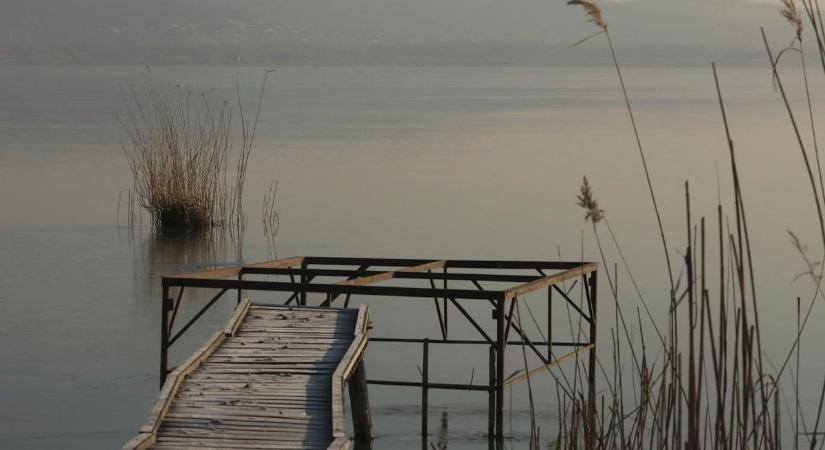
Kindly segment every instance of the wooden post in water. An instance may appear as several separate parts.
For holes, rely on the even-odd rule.
[[[496,350],[494,346],[490,345],[489,350],[488,386],[488,439],[492,444],[495,434],[495,416],[496,400],[495,377]]]
[[[242,302],[243,298],[243,290],[239,287],[237,290],[237,299],[236,306],[241,304],[240,303]],[[238,280],[241,281],[243,280],[243,270],[241,269],[238,274],[237,277]]]
[[[162,388],[166,379],[168,371],[168,347],[169,333],[168,322],[169,304],[171,300],[169,297],[169,289],[165,284],[162,289],[162,296],[161,307],[162,311],[161,318],[161,331],[160,354],[160,370],[159,377],[160,383],[160,388]]]
[[[355,440],[360,442],[367,441],[372,441],[374,435],[368,393],[366,371],[363,359],[358,362],[350,379],[348,384],[352,414],[352,418]]]
[[[308,277],[306,272],[308,265],[306,261],[302,261],[301,265],[300,280],[301,284],[308,283]],[[307,303],[307,292],[303,289],[300,294],[299,301],[299,305],[305,306]]]

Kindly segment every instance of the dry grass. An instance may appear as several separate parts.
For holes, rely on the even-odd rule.
[[[138,204],[147,210],[156,229],[201,229],[234,224],[241,230],[245,225],[243,210],[243,192],[247,166],[260,113],[266,77],[262,83],[257,113],[252,121],[245,117],[238,90],[238,106],[242,138],[235,152],[233,148],[233,110],[229,100],[215,98],[212,92],[193,93],[178,86],[173,88],[147,80],[143,89],[132,86],[124,92],[125,114],[117,116],[122,144],[134,178],[134,190]],[[234,165],[234,176],[230,179],[229,173],[232,168],[231,157],[237,158]]]
[[[613,43],[600,7],[594,0],[569,0],[567,4],[574,6],[581,6],[590,21],[599,27],[600,31],[581,40],[574,45],[579,44],[603,33],[607,41],[625,103],[631,125],[644,172],[646,182],[657,222],[666,263],[671,290],[675,290],[672,266],[670,258],[669,249],[651,176],[647,163],[646,155],[629,96],[625,83],[623,74]]]
[[[618,293],[619,272],[607,273],[617,315],[610,333],[609,347],[598,356],[602,370],[597,405],[588,404],[585,380],[559,383],[559,429],[554,448],[576,449],[581,448],[614,449],[638,448],[661,449],[778,449],[792,436],[794,448],[819,448],[825,387],[809,396],[820,400],[814,417],[805,417],[799,406],[799,348],[811,311],[822,294],[823,265],[809,257],[807,247],[791,232],[791,241],[808,267],[800,276],[811,280],[815,288],[805,314],[798,305],[797,334],[778,368],[766,363],[763,346],[747,214],[740,183],[737,160],[716,67],[712,67],[730,158],[730,174],[734,187],[731,225],[720,200],[715,218],[692,218],[689,185],[685,184],[685,212],[684,245],[678,270],[682,275],[662,297],[671,299],[664,333],[650,313],[589,181],[585,177],[576,201],[585,212],[585,219],[591,222],[604,267],[611,267],[599,237],[599,229],[606,226],[647,314],[646,320],[637,308],[635,324],[628,320]],[[825,249],[825,222],[822,215],[823,190],[807,74],[804,80],[819,178],[815,176],[802,134],[778,70],[777,63],[765,37],[765,43],[774,76],[796,138],[818,216],[822,245]],[[780,12],[792,27],[800,54],[803,29],[801,14],[792,0],[784,0]],[[825,48],[818,4],[802,1],[816,37],[825,72]],[[655,198],[621,72],[611,43],[610,47],[633,126],[657,217]],[[593,2],[571,1],[584,7],[590,21],[600,26],[610,42],[601,12]],[[643,330],[656,329],[659,341],[649,345]],[[792,399],[783,395],[782,383],[794,385]],[[574,378],[587,373],[586,368],[577,362]],[[795,427],[790,433],[780,425],[788,419]],[[792,373],[792,356],[796,355],[795,377]],[[573,338],[583,332],[571,330]],[[663,243],[665,234],[659,223]]]

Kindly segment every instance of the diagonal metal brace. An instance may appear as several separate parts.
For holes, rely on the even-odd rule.
[[[214,297],[188,322],[187,322],[175,336],[171,338],[167,345],[170,346],[184,334],[208,309],[219,299],[228,291],[228,288],[224,288]]]
[[[465,316],[470,323],[485,339],[491,346],[495,346],[495,343],[487,334],[477,323],[472,317],[460,304],[457,300],[453,298],[449,298],[450,302],[455,305],[460,312]]]

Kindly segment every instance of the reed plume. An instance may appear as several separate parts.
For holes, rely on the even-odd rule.
[[[574,6],[581,6],[587,16],[589,21],[606,31],[607,29],[607,24],[603,17],[601,9],[593,0],[568,0],[567,4]]]
[[[584,176],[580,192],[577,196],[577,205],[581,207],[586,211],[585,220],[590,221],[594,224],[600,223],[604,216],[604,210],[599,207],[598,201],[593,194],[592,189],[586,176]]]
[[[652,181],[640,135],[624,80],[623,74],[605,21],[600,7],[592,0],[568,0],[568,5],[581,6],[588,17],[590,22],[595,24],[602,30],[581,40],[574,45],[581,43],[602,33],[605,35],[623,95],[642,164],[658,227],[664,253],[671,290],[675,292],[675,285],[667,241]]]
[[[801,40],[802,37],[803,25],[802,19],[794,0],[781,0],[781,6],[780,13],[791,25],[794,29],[797,39]]]

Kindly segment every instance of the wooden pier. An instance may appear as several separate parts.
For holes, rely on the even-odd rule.
[[[225,329],[215,335],[187,361],[169,374],[147,422],[124,449],[324,449],[335,450],[349,448],[344,413],[344,386],[349,384],[356,436],[371,439],[372,430],[366,393],[366,380],[362,357],[367,343],[367,306],[353,309],[257,305],[244,300]]]
[[[428,394],[433,389],[487,394],[490,448],[503,449],[505,395],[510,387],[587,353],[587,408],[596,410],[597,263],[580,261],[464,260],[300,256],[265,262],[223,267],[162,277],[159,376],[162,392],[148,423],[126,448],[287,448],[319,448],[340,449],[349,447],[343,404],[343,389],[349,388],[352,413],[352,435],[357,442],[371,440],[373,434],[366,385],[421,389],[421,450],[428,450]],[[422,351],[420,379],[367,379],[362,362],[367,326],[365,306],[361,307],[355,320],[349,302],[363,303],[367,298],[388,300],[386,308],[393,308],[389,303],[405,302],[429,309],[441,335],[416,337],[394,335],[370,337],[369,341],[381,345],[421,345]],[[430,381],[429,347],[435,345],[455,348],[467,346],[487,350],[487,383]],[[169,367],[169,350],[221,298],[237,302],[239,306],[231,324],[191,358],[172,371]],[[216,292],[186,323],[176,325],[188,290]],[[568,340],[559,340],[553,326],[554,317],[579,321],[579,332]],[[519,347],[524,364],[514,373],[506,369],[508,347]],[[251,291],[283,306],[251,305],[240,300]],[[546,317],[537,319],[529,310],[529,302],[545,304]],[[465,324],[464,336],[449,335],[456,317]],[[527,307],[531,322],[521,321],[520,306]],[[587,416],[587,428],[595,430],[594,414]],[[405,322],[403,317],[381,315],[385,318]],[[297,317],[308,312],[307,323]],[[276,320],[280,313],[289,319]],[[344,309],[332,308],[343,303]]]

